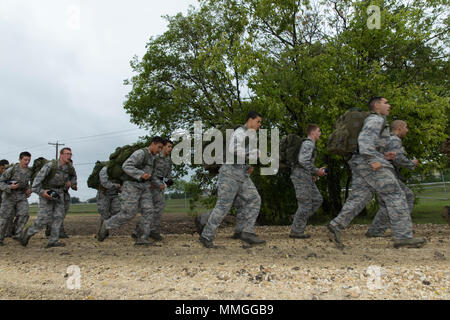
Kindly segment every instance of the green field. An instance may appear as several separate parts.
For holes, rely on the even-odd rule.
[[[443,185],[438,185],[420,189],[414,189],[416,196],[416,203],[412,215],[414,223],[421,223],[445,224],[447,223],[442,216],[443,207],[446,205],[450,205],[450,186],[447,186],[447,194],[444,190]],[[179,213],[189,213],[189,199],[167,199],[164,214]],[[81,215],[89,215],[98,214],[96,203],[92,204],[75,204],[71,206],[68,214]],[[372,217],[361,217],[359,216],[355,218],[353,223],[358,224],[370,224],[372,220]],[[330,218],[325,216],[321,217],[312,217],[312,224],[323,224],[329,222]],[[30,210],[31,216],[36,215],[37,209],[37,205],[31,205]],[[207,209],[200,206],[195,209],[195,212],[205,212]]]

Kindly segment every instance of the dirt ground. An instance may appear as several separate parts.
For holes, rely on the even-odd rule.
[[[256,227],[256,233],[267,241],[267,245],[251,247],[230,238],[233,232],[233,219],[229,217],[217,234],[215,243],[221,247],[217,249],[205,249],[200,244],[191,218],[183,215],[167,215],[163,217],[162,232],[164,239],[158,246],[146,247],[134,247],[130,234],[135,222],[111,233],[110,237],[100,244],[95,238],[98,225],[98,216],[67,216],[65,223],[70,238],[64,240],[66,247],[45,249],[46,240],[43,231],[32,238],[26,249],[10,238],[5,240],[5,246],[0,248],[0,299],[190,299],[194,300],[213,299],[450,299],[450,227],[446,225],[414,225],[415,235],[427,237],[428,242],[422,249],[394,249],[390,238],[369,239],[364,236],[367,226],[352,226],[345,231],[343,238],[346,247],[343,251],[336,249],[328,239],[326,226],[308,226],[307,231],[313,237],[305,240],[289,239],[289,227]],[[76,287],[75,275],[69,266],[77,266],[80,271],[80,288]]]

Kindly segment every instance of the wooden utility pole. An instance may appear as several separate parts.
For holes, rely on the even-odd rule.
[[[56,148],[56,154],[55,159],[58,160],[58,150],[59,146],[64,146],[65,144],[58,143],[60,142],[58,140],[56,143],[50,143],[52,142],[47,143],[50,145],[54,145]]]

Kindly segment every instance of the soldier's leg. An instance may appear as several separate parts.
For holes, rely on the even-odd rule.
[[[49,244],[58,242],[60,235],[61,226],[63,222],[64,216],[65,218],[66,207],[63,198],[63,194],[61,198],[57,200],[52,211],[51,233],[48,241]]]
[[[241,210],[242,219],[239,220],[239,223],[243,225],[242,231],[247,233],[254,234],[254,226],[256,222],[257,218],[259,214],[261,202],[261,198],[254,184],[250,178],[247,178],[240,186],[236,196],[244,205]]]
[[[5,237],[12,237],[14,233],[14,226],[15,212],[15,208],[9,217],[7,221],[7,224],[5,230]]]
[[[375,216],[373,221],[368,229],[367,234],[368,236],[372,236],[383,235],[385,232],[390,226],[390,222],[388,213],[386,205],[380,198],[379,201],[379,209]]]
[[[242,232],[245,226],[246,221],[245,212],[244,208],[246,204],[244,201],[244,199],[240,197],[236,197],[234,201],[234,205],[236,209],[236,220],[235,231],[234,231],[236,236]]]
[[[386,168],[382,168],[365,177],[366,181],[374,188],[381,199],[386,205],[389,217],[391,223],[391,227],[394,239],[398,240],[405,239],[410,239],[413,237],[412,230],[412,222],[407,203],[405,194],[401,188],[395,175],[392,171]]]
[[[216,230],[230,210],[237,193],[239,189],[241,183],[225,175],[219,173],[218,184],[218,198],[215,207],[212,211],[210,215],[207,223],[202,232],[201,237],[211,241],[213,240]]]
[[[307,220],[313,213],[312,191],[311,178],[305,175],[297,174],[291,175],[291,180],[294,186],[298,207],[298,208],[294,216],[293,223],[291,227],[291,234],[303,234],[307,223]]]
[[[165,205],[164,193],[160,190],[152,190],[153,208],[154,206],[153,212],[151,216],[151,222],[150,229],[152,233],[160,234],[160,226],[162,215],[164,211]]]
[[[70,208],[70,195],[69,195],[66,193],[64,193],[65,197],[64,202],[64,213],[62,219],[62,221],[59,234],[61,238],[68,238],[64,228],[64,221],[68,212]]]
[[[405,193],[407,204],[409,211],[410,215],[412,213],[414,206],[414,202],[415,196],[413,191],[409,188],[401,181],[399,179],[399,184],[404,193]]]
[[[56,200],[50,200],[40,197],[39,209],[38,210],[37,217],[33,224],[26,230],[24,236],[33,236],[41,230],[52,221],[53,211],[56,204]]]
[[[113,216],[119,213],[121,208],[119,196],[117,195],[113,195],[115,196],[109,196],[109,211],[111,216]]]
[[[122,190],[123,200],[121,204],[121,211],[117,214],[104,221],[104,226],[106,230],[114,229],[119,227],[127,223],[136,216],[139,208],[139,204],[142,192],[142,189],[137,186],[134,186],[132,182],[125,181]]]
[[[312,210],[312,214],[314,214],[321,206],[323,202],[323,198],[319,190],[313,180],[312,183],[312,205],[313,209]]]
[[[16,205],[16,214],[17,216],[16,221],[15,232],[14,237],[18,238],[20,237],[25,226],[29,219],[29,206],[27,198],[22,200],[18,201]]]
[[[152,215],[154,211],[152,195],[151,191],[148,189],[144,191],[141,194],[139,206],[141,210],[141,216],[140,225],[143,231],[137,235],[142,240],[147,240],[150,234],[151,230]]]
[[[101,221],[109,219],[111,217],[110,210],[110,200],[107,195],[102,192],[98,192],[97,199],[97,205],[100,216]]]
[[[373,196],[374,190],[363,178],[357,170],[353,170],[352,175],[352,181],[350,194],[339,214],[336,218],[335,218],[329,223],[336,229],[341,231],[347,227],[351,222],[366,206],[369,202]]]
[[[15,210],[15,202],[11,199],[4,197],[0,208],[0,242],[3,242],[4,239],[7,235],[7,230],[11,215],[12,216],[14,216]]]

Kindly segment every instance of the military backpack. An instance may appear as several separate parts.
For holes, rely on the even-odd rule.
[[[108,164],[107,165],[107,172],[109,177],[111,181],[118,183],[122,183],[122,181],[128,181],[126,180],[137,181],[125,173],[122,168],[123,163],[136,151],[140,149],[144,151],[145,156],[143,162],[137,167],[142,170],[148,162],[149,156],[149,151],[144,142],[141,143],[136,143],[132,145],[126,145],[121,147],[117,147],[114,153],[110,155]]]
[[[296,134],[289,134],[283,137],[280,142],[280,168],[292,168],[298,165],[298,155],[300,151],[301,147],[303,143],[308,138],[303,138]]]
[[[98,189],[99,189],[100,185],[100,179],[99,174],[103,167],[107,166],[108,162],[105,162],[97,161],[94,166],[93,170],[87,180],[87,184],[89,188]]]

